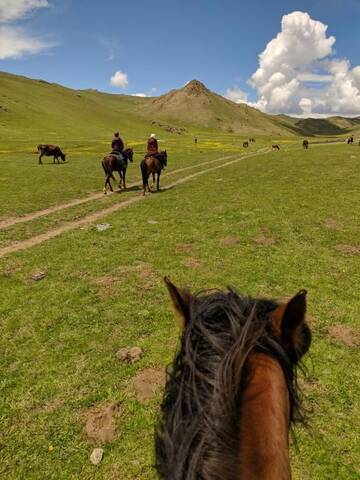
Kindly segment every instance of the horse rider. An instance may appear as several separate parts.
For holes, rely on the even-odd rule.
[[[154,133],[152,133],[149,138],[147,142],[147,157],[152,156],[157,157],[158,151],[158,142]]]
[[[123,151],[124,149],[124,144],[119,134],[119,132],[115,132],[114,135],[111,145],[112,149],[112,154],[116,156],[120,162],[123,162],[125,159]]]

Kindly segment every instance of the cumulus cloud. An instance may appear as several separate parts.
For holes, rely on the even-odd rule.
[[[0,23],[11,22],[20,19],[26,16],[33,11],[40,8],[44,8],[49,6],[48,0],[0,0]]]
[[[48,7],[49,5],[48,0],[0,0],[0,60],[11,58],[18,58],[26,55],[38,53],[56,45],[54,42],[50,42],[33,36],[24,29],[12,24],[25,17],[36,9]]]
[[[238,87],[236,86],[232,88],[228,88],[225,93],[225,98],[232,101],[236,103],[247,103],[247,94]]]
[[[360,66],[352,69],[348,60],[333,58],[333,47],[336,41],[335,37],[327,35],[328,26],[319,21],[312,19],[308,13],[297,11],[282,17],[281,32],[267,44],[266,48],[259,56],[259,67],[249,80],[249,84],[257,91],[258,101],[253,105],[269,113],[285,113],[303,116],[318,116],[335,114],[350,115],[360,114]]]
[[[147,93],[143,92],[135,93],[131,94],[131,96],[139,97],[142,98],[151,97],[155,95],[157,89],[153,87]]]
[[[111,77],[110,82],[111,85],[117,88],[126,88],[128,85],[128,79],[127,74],[119,70],[120,71],[116,71],[114,75]]]
[[[4,26],[0,26],[0,59],[2,60],[8,58],[18,58],[28,54],[36,54],[54,45],[29,35],[21,28]]]
[[[143,98],[144,98],[149,96],[145,93],[134,93],[130,95],[133,96]]]

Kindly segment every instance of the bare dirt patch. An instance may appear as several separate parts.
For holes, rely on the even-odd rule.
[[[122,407],[120,402],[111,402],[102,405],[90,408],[85,414],[86,423],[85,424],[84,431],[88,440],[104,443],[113,441],[118,436],[117,423],[117,419],[122,412]]]
[[[176,252],[179,253],[189,253],[191,252],[193,248],[191,244],[177,244],[176,247]]]
[[[226,247],[229,246],[233,246],[239,244],[240,241],[238,237],[230,235],[220,239],[219,242],[220,246]]]
[[[341,224],[334,220],[330,218],[324,220],[323,225],[327,228],[333,230],[340,230],[343,228]]]
[[[119,292],[117,285],[117,283],[119,280],[117,277],[113,276],[104,276],[102,277],[97,277],[99,278],[92,279],[91,283],[97,287],[98,287],[98,296],[101,298],[107,298],[112,296]]]
[[[192,258],[186,258],[183,263],[186,267],[191,268],[200,268],[204,265],[203,264],[200,260]]]
[[[260,235],[254,239],[255,243],[259,245],[268,246],[274,245],[276,242],[276,240],[274,238],[268,237],[264,235]]]
[[[219,214],[224,212],[222,211],[224,210],[222,206],[216,206],[212,208],[211,211],[213,213]]]
[[[329,327],[328,332],[330,339],[337,343],[343,344],[349,347],[360,347],[360,331],[356,328],[345,325],[338,324]]]
[[[360,245],[352,245],[340,244],[335,246],[335,249],[340,252],[349,255],[360,255]]]
[[[132,380],[132,386],[135,391],[137,399],[141,402],[145,403],[151,400],[156,394],[165,384],[165,368],[147,368],[136,375]]]

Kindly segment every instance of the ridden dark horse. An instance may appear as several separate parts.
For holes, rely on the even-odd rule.
[[[167,150],[151,155],[147,155],[142,161],[140,165],[142,175],[143,185],[143,195],[146,194],[146,187],[150,193],[152,191],[149,186],[148,181],[150,174],[152,175],[153,179],[153,183],[155,183],[155,175],[157,175],[157,190],[159,190],[159,181],[162,169],[167,165]]]
[[[305,139],[302,144],[303,148],[304,149],[308,149],[309,147],[309,141]]]
[[[186,290],[179,289],[166,278],[166,283],[176,312],[182,322],[182,335],[174,361],[168,369],[165,390],[155,436],[156,466],[159,478],[165,480],[291,480],[289,452],[289,433],[294,422],[303,420],[296,374],[301,359],[310,347],[311,333],[305,319],[306,307],[306,291],[302,290],[287,302],[282,303],[272,300],[243,297],[231,288],[224,292],[216,291],[195,296]]]
[[[120,190],[122,186],[126,190],[126,172],[128,164],[128,161],[133,162],[133,148],[128,148],[123,151],[124,156],[124,160],[120,161],[116,155],[110,154],[104,157],[102,161],[102,166],[105,172],[105,176],[104,193],[108,193],[107,192],[106,188],[108,184],[111,192],[113,190],[110,179],[116,181],[114,175],[113,177],[113,172],[116,171],[119,173],[120,178],[119,187]]]

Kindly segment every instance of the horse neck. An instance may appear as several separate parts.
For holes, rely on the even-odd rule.
[[[256,480],[264,479],[269,480],[291,480],[289,453],[289,424],[290,406],[288,389],[282,369],[278,362],[269,356],[262,353],[254,353],[248,358],[249,372],[249,379],[241,399],[240,436],[240,452],[239,456],[240,464],[239,479]]]

